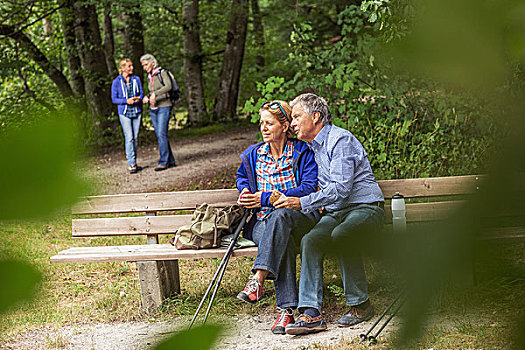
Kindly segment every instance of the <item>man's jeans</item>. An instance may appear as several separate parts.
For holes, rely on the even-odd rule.
[[[125,139],[125,147],[126,157],[128,161],[128,165],[131,166],[136,165],[136,153],[138,145],[138,136],[139,130],[141,123],[141,116],[139,113],[136,118],[128,118],[123,115],[119,115],[120,122],[122,126]]]
[[[319,221],[315,227],[302,238],[301,245],[301,269],[299,287],[299,308],[313,307],[321,311],[323,286],[323,259],[328,250],[337,250],[337,256],[341,272],[347,305],[358,305],[368,300],[368,287],[361,252],[363,246],[358,243],[363,241],[361,234],[368,234],[381,229],[385,214],[384,209],[373,205],[359,204],[337,211],[325,214]]]
[[[168,125],[171,115],[171,111],[172,107],[161,107],[154,109],[150,109],[150,113],[153,126],[158,140],[159,154],[160,155],[158,165],[169,166],[175,165],[175,161],[169,142],[167,133],[168,131]]]
[[[313,213],[305,214],[300,211],[289,209],[276,209],[267,216],[265,220],[257,221],[253,228],[252,239],[258,247],[258,253],[251,271],[254,272],[259,269],[269,271],[268,279],[273,279],[275,289],[277,306],[281,308],[296,307],[298,303],[296,281],[296,257],[301,237],[315,225],[316,219]]]

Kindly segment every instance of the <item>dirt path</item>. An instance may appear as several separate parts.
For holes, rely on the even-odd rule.
[[[134,193],[160,191],[170,191],[176,189],[182,189],[198,185],[200,189],[215,186],[208,181],[222,174],[226,176],[225,185],[220,187],[230,187],[234,182],[230,175],[234,174],[233,170],[240,164],[239,154],[248,146],[256,141],[257,127],[253,126],[194,138],[170,142],[178,166],[159,172],[154,172],[158,159],[158,150],[156,145],[139,146],[137,162],[144,169],[136,174],[128,174],[127,163],[123,149],[116,149],[112,152],[104,155],[86,165],[82,171],[89,177],[95,180],[96,187],[92,193],[101,194]]]
[[[152,349],[163,339],[186,327],[189,321],[189,317],[181,317],[168,322],[137,322],[114,324],[80,324],[54,329],[49,328],[31,331],[20,336],[14,341],[8,344],[0,345],[0,349],[10,349],[14,350],[29,349],[54,349],[58,348],[66,350],[123,350]],[[220,320],[226,325],[213,349],[236,350],[289,349],[303,349],[307,346],[317,344],[322,345],[335,344],[342,340],[351,341],[356,344],[359,334],[364,333],[371,326],[371,321],[351,328],[338,328],[333,322],[329,324],[327,331],[303,336],[275,335],[271,333],[270,328],[274,320],[272,316],[264,315],[252,317],[246,315]],[[397,324],[392,323],[382,332],[381,337],[388,335]]]

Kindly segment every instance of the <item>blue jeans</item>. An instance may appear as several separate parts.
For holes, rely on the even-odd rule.
[[[313,307],[321,311],[323,286],[323,259],[327,252],[336,250],[342,278],[347,305],[358,305],[368,300],[368,287],[361,252],[358,242],[362,241],[358,235],[367,234],[373,230],[379,230],[383,222],[385,213],[383,208],[370,205],[360,204],[324,215],[313,229],[304,236],[301,241],[301,269],[299,287],[299,308]]]
[[[141,123],[141,113],[135,118],[128,118],[123,115],[119,115],[120,123],[121,123],[125,139],[125,147],[126,157],[128,161],[128,165],[131,166],[136,165],[136,154],[138,143],[138,136],[139,130]]]
[[[255,273],[256,270],[265,270],[269,272],[267,279],[274,280],[277,306],[281,308],[296,307],[298,302],[296,280],[296,257],[301,237],[315,225],[316,219],[313,214],[305,214],[299,211],[288,209],[277,209],[272,212],[263,220],[257,221],[253,228],[252,239],[258,247],[258,253],[251,271]]]
[[[153,126],[158,140],[159,154],[159,158],[158,165],[169,166],[175,165],[175,161],[169,142],[167,132],[168,134],[168,125],[171,115],[171,111],[172,107],[160,107],[156,109],[150,109],[150,113]]]

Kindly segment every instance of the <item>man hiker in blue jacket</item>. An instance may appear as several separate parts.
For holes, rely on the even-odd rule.
[[[360,142],[349,131],[331,124],[331,114],[327,103],[324,99],[308,92],[297,97],[289,104],[293,107],[291,125],[299,139],[307,142],[309,147],[313,150],[318,168],[318,184],[321,190],[302,197],[282,197],[274,203],[275,208],[284,208],[307,211],[322,210],[322,216],[318,223],[301,239],[301,266],[298,307],[300,315],[295,323],[288,324],[285,330],[287,334],[298,335],[325,330],[327,325],[321,314],[322,297],[323,259],[328,249],[336,252],[341,271],[344,290],[349,311],[339,319],[338,326],[348,327],[370,319],[375,312],[369,300],[367,281],[357,235],[372,229],[379,229],[384,220],[384,198],[373,174],[366,152]]]

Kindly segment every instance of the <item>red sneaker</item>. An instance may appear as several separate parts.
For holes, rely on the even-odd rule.
[[[272,333],[277,334],[286,334],[285,332],[285,328],[288,324],[293,323],[295,322],[293,316],[293,310],[290,308],[283,309],[279,308],[277,308],[277,312],[278,312],[277,318],[273,326],[272,327]]]
[[[263,286],[256,277],[252,277],[246,286],[244,290],[237,294],[237,298],[250,303],[254,303],[258,301],[262,298],[263,294]]]

